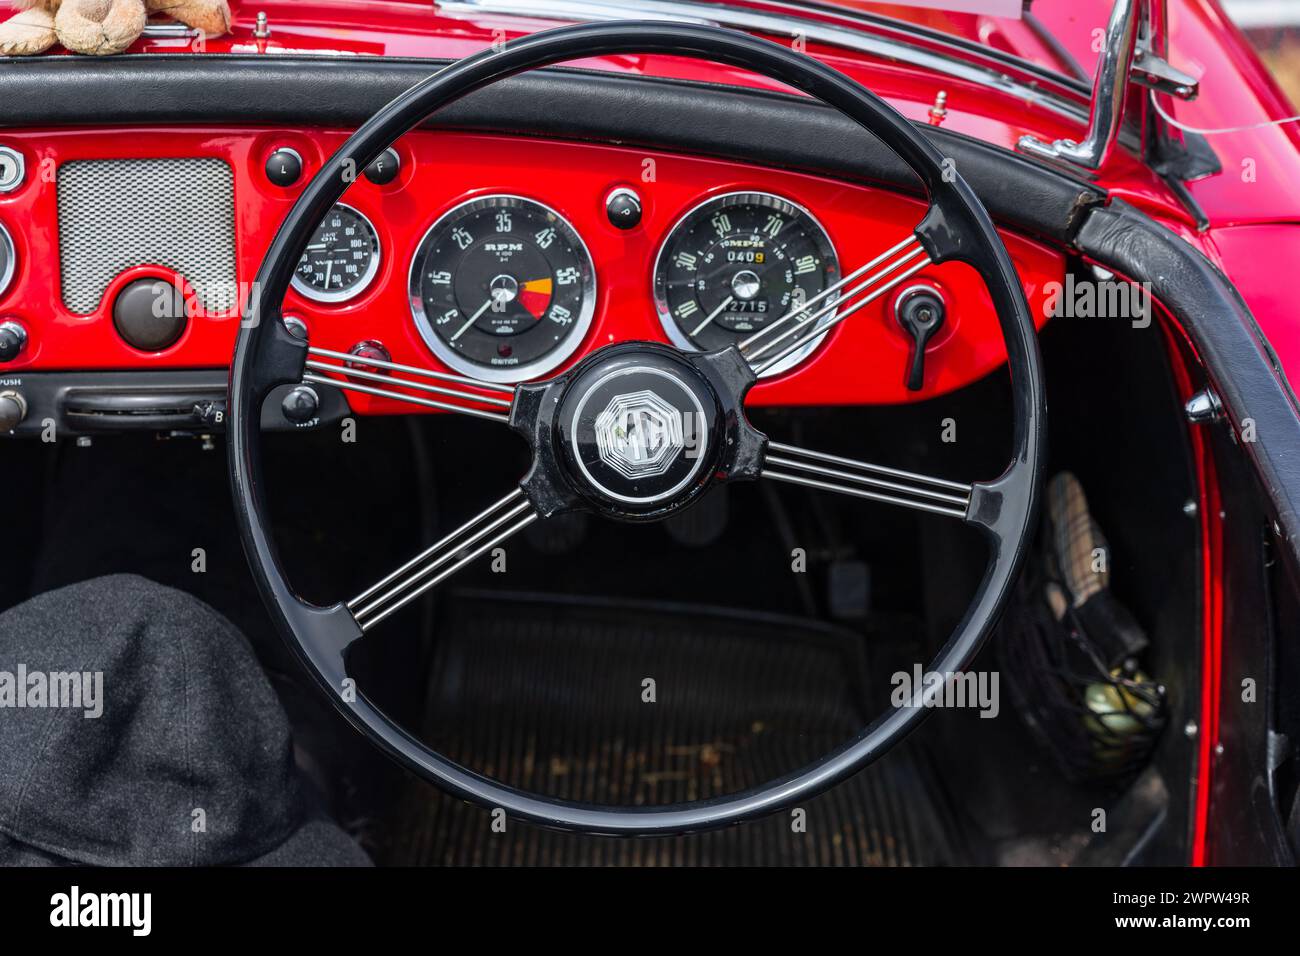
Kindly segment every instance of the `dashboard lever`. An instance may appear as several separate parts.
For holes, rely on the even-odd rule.
[[[921,286],[906,291],[899,297],[895,309],[897,322],[912,339],[905,386],[912,391],[919,391],[923,388],[925,351],[929,341],[942,326],[945,319],[945,305],[939,294],[927,287]]]
[[[193,403],[193,417],[198,424],[220,428],[224,427],[226,414],[227,401],[223,398],[219,400],[203,400]]]

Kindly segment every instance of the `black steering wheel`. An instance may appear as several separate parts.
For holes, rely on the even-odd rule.
[[[688,506],[716,482],[772,479],[943,515],[980,527],[990,544],[991,557],[975,599],[928,670],[959,673],[977,653],[1008,597],[1032,530],[1043,464],[1044,392],[1034,322],[1012,262],[981,203],[932,144],[881,99],[831,68],[775,43],[716,28],[655,22],[614,22],[550,30],[474,55],[445,69],[394,99],[355,133],[308,184],[283,223],[262,264],[235,348],[229,394],[230,470],[238,525],[251,567],[269,612],[286,640],[343,714],[364,736],[418,775],[458,796],[541,825],[601,834],[669,834],[736,823],[791,806],[841,781],[881,756],[928,715],[927,700],[943,688],[918,688],[909,705],[883,713],[849,742],[795,773],[743,792],[697,803],[630,808],[579,804],[521,791],[475,773],[426,746],[389,718],[350,678],[349,652],[370,627],[537,519],[584,508],[629,521],[654,520]],[[987,285],[1005,341],[1013,393],[1013,459],[1002,476],[985,483],[960,483],[772,442],[748,423],[742,402],[757,373],[824,332],[832,296],[812,301],[741,345],[704,355],[646,342],[612,343],[548,381],[513,388],[375,358],[317,350],[288,332],[280,318],[284,295],[312,232],[356,175],[396,140],[441,107],[502,78],[576,58],[631,54],[670,54],[717,61],[771,77],[830,104],[875,135],[917,174],[929,199],[928,211],[910,237],[848,278],[891,260],[865,279],[874,297],[925,265],[958,259],[978,270]],[[261,408],[272,388],[307,380],[502,421],[529,440],[533,454],[531,470],[506,497],[352,600],[323,608],[301,600],[287,580],[268,532],[260,446]],[[645,445],[629,450],[623,422],[654,432],[652,466]],[[424,398],[396,393],[384,383],[419,391]]]

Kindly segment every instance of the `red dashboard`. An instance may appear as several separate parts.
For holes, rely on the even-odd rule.
[[[653,281],[656,259],[669,233],[685,214],[711,196],[737,191],[770,193],[802,206],[820,221],[846,274],[906,237],[925,211],[920,201],[891,192],[800,173],[699,157],[611,146],[442,131],[416,131],[395,144],[402,164],[396,180],[380,186],[359,176],[343,200],[372,222],[381,251],[378,272],[359,295],[343,303],[316,302],[290,291],[284,313],[303,319],[313,345],[344,352],[362,340],[378,340],[396,362],[444,370],[415,325],[408,292],[411,264],[422,238],[443,213],[476,196],[507,193],[537,201],[558,212],[583,239],[594,266],[595,312],[580,345],[564,366],[611,340],[668,340],[656,313]],[[242,302],[275,231],[302,187],[346,137],[344,132],[176,128],[5,133],[0,144],[19,152],[28,171],[20,188],[0,196],[0,222],[12,236],[16,271],[0,298],[0,321],[17,320],[29,334],[25,350],[2,370],[7,375],[24,371],[209,369],[228,365],[239,320],[238,308],[194,309],[176,343],[158,352],[143,352],[126,343],[112,320],[115,295],[140,276],[188,281],[157,261],[136,262],[107,281],[97,304],[70,309],[61,262],[60,171],[68,162],[134,159],[216,159],[228,164],[232,175],[233,257]],[[911,341],[895,319],[896,289],[835,326],[814,352],[793,369],[761,382],[750,395],[752,404],[793,405],[907,402],[949,391],[985,375],[1006,360],[1000,332],[981,278],[966,265],[929,266],[912,279],[939,292],[947,307],[946,321],[927,346],[923,388],[915,392],[904,385]],[[1040,325],[1049,283],[1063,280],[1064,257],[1035,241],[1003,232]],[[606,213],[606,197],[618,187],[629,187],[641,198],[642,220],[632,229],[617,228]],[[293,186],[277,186],[266,177],[267,158],[286,146],[302,157],[303,173]],[[348,400],[357,412],[410,411],[410,406],[353,394]],[[114,197],[104,196],[102,241],[111,241]],[[169,179],[156,188],[184,191],[185,185]]]

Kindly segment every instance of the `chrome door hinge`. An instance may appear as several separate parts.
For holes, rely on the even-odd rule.
[[[1198,79],[1172,66],[1164,59],[1139,45],[1135,51],[1130,71],[1130,78],[1133,82],[1161,93],[1169,94],[1183,100],[1195,99],[1199,91],[1199,83]]]

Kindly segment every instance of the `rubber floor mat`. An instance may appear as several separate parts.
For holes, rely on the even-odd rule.
[[[518,787],[585,802],[642,806],[720,796],[773,779],[804,765],[864,727],[862,635],[801,620],[687,608],[462,592],[445,598],[432,672],[424,738],[465,766]],[[494,831],[492,815],[413,779],[402,796],[385,862],[404,865],[942,865],[966,862],[935,776],[918,748],[904,743],[872,767],[802,806],[802,831],[790,811],[738,827],[680,837],[628,839],[567,834],[508,820],[505,832]]]

